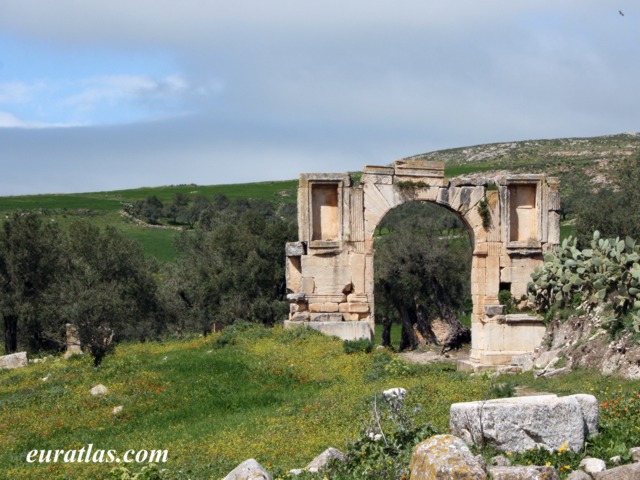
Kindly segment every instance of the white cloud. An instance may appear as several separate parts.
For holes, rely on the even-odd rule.
[[[19,127],[25,127],[28,125],[10,113],[6,112],[0,112],[0,127],[8,127],[12,128]]]
[[[118,75],[86,79],[81,81],[79,87],[80,92],[66,98],[62,103],[84,110],[95,108],[99,104],[105,102],[110,104],[130,100],[142,94],[157,90],[162,83],[145,76]]]
[[[6,104],[4,105],[12,104],[12,105],[25,103],[31,100],[46,88],[45,84],[41,82],[33,83],[28,83],[16,81],[12,81],[10,82],[0,83],[0,104]]]
[[[68,158],[75,158],[76,184],[82,185],[81,175],[106,181],[117,170],[134,184],[171,183],[188,170],[197,182],[217,183],[265,178],[271,175],[294,177],[299,171],[355,169],[366,163],[382,163],[429,150],[496,141],[595,135],[638,129],[640,66],[637,31],[640,6],[636,0],[619,0],[616,6],[597,0],[459,0],[453,1],[389,0],[269,0],[184,0],[108,0],[43,2],[39,0],[0,0],[0,31],[16,38],[38,39],[52,55],[60,51],[69,64],[77,50],[98,64],[87,52],[109,52],[104,58],[130,52],[170,59],[157,68],[112,68],[106,63],[94,72],[72,75],[73,65],[52,62],[40,91],[27,82],[0,85],[0,104],[5,112],[0,126],[32,126],[48,122],[90,124],[93,128],[34,132],[34,139],[22,138],[11,144],[11,134],[2,137],[3,154],[12,149],[15,158],[68,165]],[[158,161],[158,167],[135,170],[112,168],[118,159]],[[42,109],[32,113],[1,100],[12,99]]]

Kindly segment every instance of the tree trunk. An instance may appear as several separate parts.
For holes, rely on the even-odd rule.
[[[437,345],[438,341],[431,325],[431,321],[428,317],[426,308],[421,304],[416,302],[416,322],[413,327],[417,330],[416,336],[420,339],[420,346],[433,345]]]
[[[5,331],[5,353],[10,354],[16,352],[18,347],[17,342],[17,333],[18,317],[15,315],[4,315]]]
[[[463,343],[469,343],[471,340],[471,333],[470,329],[460,323],[455,313],[445,299],[445,295],[440,286],[436,284],[434,289],[436,298],[436,303],[440,311],[441,319],[448,325],[449,329],[448,335],[442,343],[442,349],[441,354],[453,349],[457,350],[461,347]]]
[[[412,317],[406,306],[402,305],[397,306],[402,325],[402,332],[400,346],[400,351],[409,349],[410,350],[415,349],[418,344],[418,340],[415,333],[413,325]]]
[[[382,320],[383,330],[382,329],[381,343],[383,347],[387,347],[391,346],[391,332],[392,322],[389,317],[385,315]]]

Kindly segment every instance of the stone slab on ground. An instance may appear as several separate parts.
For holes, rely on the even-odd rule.
[[[12,369],[24,367],[28,365],[27,351],[0,356],[0,368],[5,369]]]
[[[640,479],[640,463],[634,463],[617,467],[597,473],[592,474],[595,480],[635,480]]]
[[[572,472],[571,472],[567,478],[566,480],[593,480],[593,478],[588,474],[581,470],[576,470]]]
[[[544,448],[550,451],[556,451],[563,447],[575,452],[582,450],[586,437],[597,430],[597,399],[590,395],[559,397],[555,395],[544,395],[540,396],[517,397],[476,402],[456,403],[450,407],[450,429],[452,434],[462,438],[467,444],[490,445],[502,452],[522,452],[532,448]]]
[[[488,471],[491,476],[492,480],[558,480],[559,478],[558,474],[555,468],[550,466],[497,466],[493,467],[489,467]]]

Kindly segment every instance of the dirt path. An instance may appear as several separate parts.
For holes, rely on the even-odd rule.
[[[461,359],[469,359],[469,348],[464,348],[459,350],[455,350],[447,352],[443,355],[440,354],[441,347],[433,346],[435,347],[427,347],[419,350],[403,352],[398,354],[399,357],[409,362],[414,363],[425,364],[435,362],[449,362],[454,363]]]

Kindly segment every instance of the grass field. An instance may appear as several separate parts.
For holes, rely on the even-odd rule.
[[[282,181],[262,182],[243,184],[213,185],[209,186],[185,185],[153,187],[105,192],[70,194],[52,194],[0,197],[0,213],[22,210],[81,210],[107,211],[120,210],[122,202],[132,203],[138,200],[143,200],[153,195],[159,198],[163,203],[169,203],[176,193],[180,193],[190,196],[202,195],[211,198],[217,195],[224,195],[231,199],[245,198],[282,201],[287,202],[295,202],[297,193],[297,180]]]
[[[0,478],[23,479],[104,478],[117,464],[81,463],[26,463],[26,454],[32,450],[55,449],[79,449],[92,443],[94,449],[113,449],[120,455],[128,449],[168,450],[166,479],[220,479],[241,461],[254,457],[277,476],[291,468],[302,467],[328,446],[347,449],[347,439],[357,437],[364,421],[370,420],[369,407],[374,394],[388,387],[408,388],[407,409],[417,409],[416,421],[432,424],[439,433],[448,430],[449,407],[452,402],[479,400],[494,394],[497,383],[506,382],[540,392],[591,393],[612,409],[605,410],[602,440],[589,447],[602,456],[632,446],[640,426],[636,410],[624,412],[625,401],[631,402],[640,384],[583,371],[555,378],[536,380],[529,374],[493,379],[456,372],[454,365],[436,364],[425,366],[409,365],[388,353],[345,355],[340,341],[304,330],[254,328],[199,338],[152,343],[119,345],[115,355],[110,357],[96,370],[87,356],[64,360],[58,357],[17,370],[0,370]],[[100,382],[110,390],[104,397],[93,397],[88,390]],[[123,405],[122,413],[113,416],[113,407]],[[139,471],[143,465],[132,465],[128,470]]]
[[[296,203],[297,180],[242,184],[203,186],[190,185],[168,186],[115,191],[74,194],[52,194],[5,197],[0,197],[0,215],[6,215],[19,210],[40,212],[46,217],[54,220],[64,226],[75,220],[83,219],[102,227],[108,225],[113,226],[128,237],[140,242],[146,254],[163,262],[174,260],[176,254],[173,242],[177,231],[153,228],[146,228],[127,221],[119,214],[123,203],[131,203],[155,195],[164,203],[169,203],[175,194],[179,192],[192,197],[202,195],[212,198],[216,195],[224,195],[231,199],[244,198]]]

